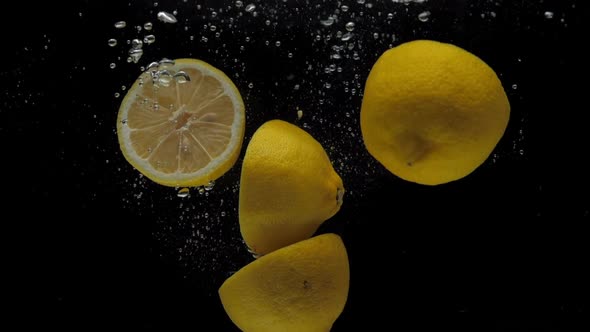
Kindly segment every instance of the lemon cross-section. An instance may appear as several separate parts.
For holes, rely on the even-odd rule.
[[[168,186],[200,186],[215,180],[228,171],[235,163],[239,155],[244,135],[245,123],[244,103],[238,90],[231,80],[221,71],[202,61],[194,59],[180,59],[172,61],[168,61],[152,67],[142,74],[129,91],[120,106],[117,124],[117,132],[121,149],[128,162],[147,177],[157,183]]]

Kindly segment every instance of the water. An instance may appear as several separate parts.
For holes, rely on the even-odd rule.
[[[188,276],[207,274],[219,285],[219,274],[239,269],[248,259],[243,258],[247,250],[240,240],[238,208],[240,184],[240,168],[244,152],[256,126],[269,119],[280,118],[296,124],[307,131],[325,147],[332,163],[345,182],[347,193],[344,201],[345,215],[336,215],[326,230],[342,230],[355,237],[364,217],[363,202],[374,200],[376,204],[395,204],[395,210],[406,220],[415,220],[414,214],[428,216],[427,208],[409,213],[411,199],[421,199],[437,207],[445,207],[450,200],[445,195],[455,188],[454,194],[469,198],[462,190],[474,190],[473,195],[487,195],[478,185],[495,186],[485,180],[500,169],[506,169],[534,155],[527,145],[527,131],[518,132],[529,124],[520,120],[527,112],[520,98],[533,89],[523,79],[523,69],[532,65],[531,54],[504,49],[498,53],[487,50],[502,47],[509,35],[492,33],[497,26],[510,20],[516,35],[525,25],[533,27],[528,15],[521,16],[522,23],[507,11],[500,1],[472,2],[460,11],[439,8],[444,2],[412,0],[323,1],[297,2],[232,1],[226,3],[196,2],[150,5],[151,13],[132,18],[121,15],[130,25],[130,29],[114,30],[108,21],[108,37],[112,36],[115,44],[100,42],[109,55],[102,64],[114,82],[105,95],[114,100],[113,108],[103,122],[105,127],[112,123],[123,93],[122,82],[130,86],[129,77],[137,77],[142,66],[152,73],[156,85],[175,86],[192,80],[187,73],[172,71],[172,60],[156,61],[165,56],[199,58],[221,69],[237,85],[246,106],[247,122],[243,149],[235,167],[211,186],[171,189],[154,184],[124,163],[117,164],[124,209],[146,218],[164,255],[159,259],[169,262]],[[407,183],[393,176],[370,156],[364,146],[360,125],[360,113],[366,79],[373,63],[382,52],[412,39],[436,39],[455,42],[495,64],[510,99],[515,104],[509,130],[501,146],[465,184],[458,182],[447,187],[427,188]],[[548,26],[568,24],[568,16],[558,9],[530,4],[536,7],[530,16]],[[446,208],[440,208],[441,219],[452,215]],[[163,104],[145,108],[162,111],[169,105]],[[175,21],[162,20],[160,13],[169,14]],[[393,199],[368,197],[377,192]],[[127,51],[132,64],[124,64]],[[112,164],[117,151],[109,151]],[[134,24],[142,24],[142,31],[137,31]],[[464,30],[465,21],[469,22],[470,30]],[[483,41],[477,36],[487,36]],[[105,131],[112,135],[110,127]]]

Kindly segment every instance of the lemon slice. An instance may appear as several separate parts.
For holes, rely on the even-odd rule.
[[[243,139],[245,127],[244,105],[240,94],[233,82],[221,71],[202,61],[194,59],[179,59],[174,61],[163,61],[152,65],[144,72],[130,89],[121,104],[118,115],[117,130],[120,147],[127,161],[147,177],[157,183],[168,186],[179,187],[197,186],[204,185],[218,178],[230,169],[238,158]]]

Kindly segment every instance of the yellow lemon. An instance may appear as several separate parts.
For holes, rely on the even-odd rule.
[[[243,268],[226,280],[219,290],[221,301],[231,320],[244,332],[327,332],[341,313],[346,303],[349,287],[349,264],[345,247],[340,237],[333,234],[325,234],[282,248],[256,260]]]
[[[504,133],[509,119],[510,107],[506,94],[495,72],[478,57],[456,46],[433,41],[421,40],[403,44],[385,52],[373,66],[366,83],[360,118],[363,138],[368,151],[392,173],[406,180],[427,185],[435,185],[457,180],[471,173],[486,160]]]
[[[170,186],[195,186],[204,185],[218,178],[233,166],[238,157],[243,139],[245,122],[244,105],[239,92],[231,80],[221,71],[202,61],[194,59],[180,59],[173,61],[165,61],[141,74],[122,102],[119,111],[117,125],[117,132],[121,149],[127,161],[148,178],[160,184]]]
[[[239,219],[242,236],[252,251],[258,254],[264,254],[312,236],[322,222],[331,217],[341,208],[344,191],[342,180],[334,170],[326,153],[320,144],[310,135],[296,126],[280,120],[273,120],[262,125],[254,134],[246,150],[242,168],[239,198]]]

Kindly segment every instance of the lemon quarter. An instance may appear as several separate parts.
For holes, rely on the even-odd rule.
[[[310,237],[324,221],[335,215],[339,210],[343,202],[344,188],[342,180],[333,167],[327,154],[320,143],[304,130],[292,124],[279,120],[271,120],[262,125],[254,134],[247,147],[242,166],[239,199],[239,220],[241,234],[251,250],[257,254],[264,254]]]
[[[245,122],[244,105],[239,91],[230,79],[221,71],[202,61],[194,59],[178,59],[150,68],[142,74],[128,92],[121,104],[118,115],[117,130],[120,147],[127,161],[148,178],[160,184],[168,186],[195,186],[204,185],[226,173],[234,164],[238,157],[243,139]]]
[[[224,308],[231,319],[243,332],[328,332],[341,313],[347,300],[349,285],[349,264],[346,249],[340,237],[334,234],[324,234],[291,245],[275,251],[256,260],[243,268],[227,279],[218,291]]]

